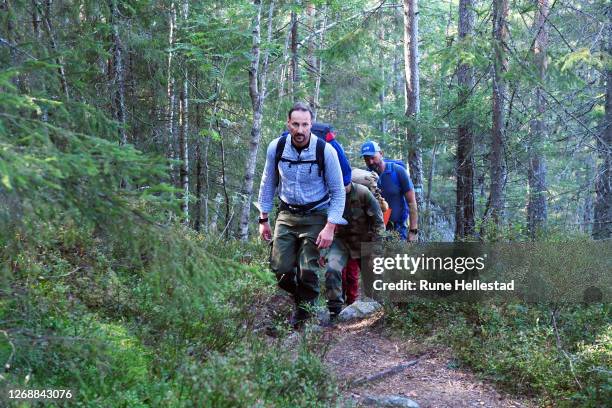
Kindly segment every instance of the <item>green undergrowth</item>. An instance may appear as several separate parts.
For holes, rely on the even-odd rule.
[[[208,239],[182,227],[158,227],[134,224],[122,235],[68,223],[60,227],[41,224],[35,239],[18,238],[3,248],[0,301],[0,362],[8,364],[0,379],[3,404],[7,402],[7,389],[72,389],[74,406],[101,407],[279,406],[330,406],[335,400],[337,391],[308,336],[297,351],[283,348],[284,337],[271,340],[253,328],[261,324],[261,314],[254,305],[265,303],[275,291],[275,282],[265,265],[267,247],[257,243],[242,244]]]
[[[513,394],[526,396],[547,407],[596,407],[609,406],[612,396],[612,310],[609,303],[574,304],[502,303],[484,302],[472,304],[426,299],[417,302],[386,305],[386,326],[394,332],[417,339],[423,349],[442,345],[450,347],[456,360],[451,365],[466,366]],[[553,250],[547,257],[540,257],[554,263],[560,252],[552,243],[592,242],[590,238],[584,234],[552,230],[538,241],[548,244],[540,247],[541,250]],[[486,236],[486,242],[501,242],[524,241],[526,237],[507,231],[500,231],[498,237]],[[578,269],[584,260],[577,258],[571,258],[575,265],[565,265],[566,269]],[[560,259],[568,263],[571,259],[565,256]]]
[[[612,378],[610,369],[612,361],[612,323],[609,304],[578,305],[559,307],[531,304],[465,304],[426,300],[414,303],[388,306],[386,323],[393,331],[420,339],[425,346],[446,345],[451,347],[458,364],[468,366],[512,393],[536,399],[542,406],[583,407],[603,407],[612,400]]]

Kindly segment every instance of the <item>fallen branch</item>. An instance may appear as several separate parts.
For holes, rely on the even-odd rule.
[[[563,347],[560,336],[559,331],[557,324],[556,316],[558,312],[558,308],[554,308],[551,312],[551,321],[554,332],[556,339],[556,343],[558,351],[568,360],[570,371],[573,376],[576,383],[581,391],[583,388],[576,374],[571,356],[567,353]]]
[[[359,386],[366,383],[376,381],[389,376],[397,374],[406,369],[415,365],[419,362],[419,359],[413,360],[406,363],[400,364],[370,376],[362,377],[351,382],[351,386]]]
[[[42,280],[47,279],[54,279],[66,277],[71,275],[81,269],[80,265],[79,267],[78,265],[76,268],[69,272],[63,274],[57,275],[45,276],[41,276],[38,278]]]

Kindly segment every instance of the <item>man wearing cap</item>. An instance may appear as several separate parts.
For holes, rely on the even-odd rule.
[[[390,221],[386,228],[397,231],[402,239],[411,242],[416,241],[418,232],[418,213],[415,193],[413,184],[407,171],[403,166],[391,161],[385,161],[383,153],[377,142],[373,141],[368,141],[362,145],[361,154],[368,168],[375,171],[379,176],[378,185],[382,192],[383,196],[391,208],[391,212]],[[406,224],[409,219],[409,230]]]
[[[266,161],[259,191],[258,206],[260,210],[259,231],[261,238],[269,242],[272,238],[272,233],[268,219],[268,213],[272,210],[274,197],[277,191],[281,203],[276,221],[270,263],[280,287],[293,295],[296,305],[296,311],[292,319],[293,326],[298,328],[310,317],[310,310],[319,294],[318,263],[320,249],[328,248],[333,241],[336,225],[347,224],[342,215],[345,203],[345,193],[343,185],[341,169],[335,149],[324,141],[322,146],[317,137],[310,132],[312,121],[312,111],[307,104],[298,102],[289,110],[287,123],[289,135],[274,139],[267,148]],[[319,168],[317,150],[323,153],[323,169]],[[277,145],[284,143],[281,154],[277,163]]]

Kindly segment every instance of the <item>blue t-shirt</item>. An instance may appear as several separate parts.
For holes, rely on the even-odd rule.
[[[406,170],[401,166],[394,163],[386,162],[385,171],[379,176],[378,185],[382,192],[382,195],[389,205],[392,210],[390,220],[394,223],[403,223],[408,219],[409,211],[408,205],[405,197],[405,193],[414,189],[413,184]]]

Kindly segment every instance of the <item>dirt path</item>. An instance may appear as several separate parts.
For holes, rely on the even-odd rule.
[[[444,349],[419,350],[420,346],[411,342],[385,337],[375,323],[382,315],[378,314],[368,319],[353,324],[345,323],[327,331],[331,344],[324,361],[337,378],[345,398],[359,403],[367,396],[395,395],[409,398],[418,403],[421,408],[456,407],[531,407],[528,402],[515,399],[501,393],[492,386],[477,379],[474,374],[461,369],[453,368],[453,360],[449,351]],[[415,364],[398,372],[377,380],[354,385],[355,380],[362,379],[417,359]]]

